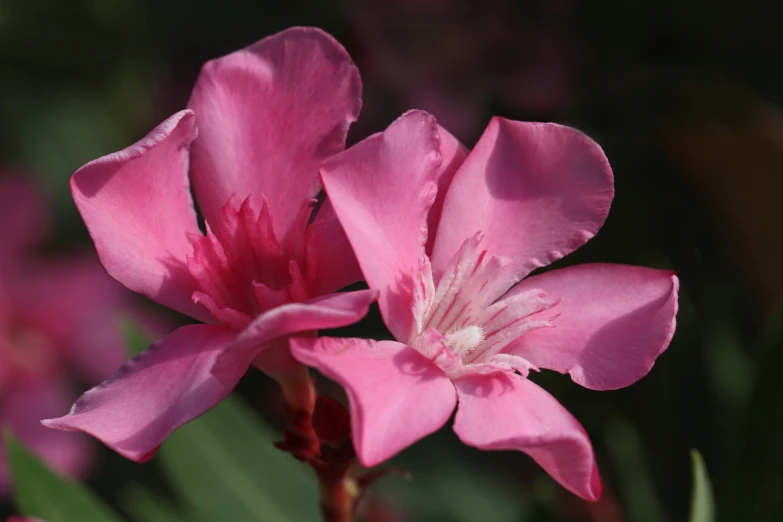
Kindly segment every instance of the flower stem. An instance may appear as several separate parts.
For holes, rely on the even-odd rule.
[[[281,450],[310,465],[318,478],[321,497],[321,508],[324,522],[354,522],[358,504],[367,488],[378,479],[390,474],[409,476],[406,472],[394,468],[362,472],[352,443],[350,414],[343,404],[328,396],[317,396],[314,384],[307,369],[302,372],[288,372],[283,379],[277,379],[283,387],[284,396],[290,417],[290,425],[284,433],[284,439],[274,444]]]
[[[352,478],[345,476],[336,479],[319,475],[321,493],[321,506],[324,522],[353,522],[355,514],[357,502],[360,492],[357,482]]]
[[[290,387],[285,396],[290,416],[290,424],[284,435],[284,440],[276,443],[277,448],[292,454],[298,460],[308,463],[313,469],[318,479],[321,493],[321,506],[324,522],[353,522],[357,504],[363,490],[359,482],[351,473],[357,461],[350,435],[350,415],[343,405],[333,399],[323,396],[308,402],[309,389],[314,391],[311,382],[300,379],[296,387]],[[298,401],[291,401],[291,397],[297,397]],[[297,387],[301,391],[292,393]]]
[[[312,418],[312,426],[318,437],[320,450],[318,458],[310,461],[310,465],[314,470],[319,480],[321,495],[321,507],[325,522],[353,522],[357,505],[362,489],[352,473],[357,461],[351,438],[350,415],[343,405],[329,397],[323,396],[317,398]]]

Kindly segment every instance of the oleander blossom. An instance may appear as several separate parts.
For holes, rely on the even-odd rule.
[[[280,382],[290,407],[309,410],[314,400],[306,368],[290,357],[288,334],[315,335],[316,330],[347,325],[363,317],[376,294],[374,290],[334,293],[361,278],[360,270],[328,200],[315,211],[315,198],[320,189],[318,170],[323,161],[343,150],[348,127],[356,118],[361,107],[359,73],[346,52],[330,35],[313,28],[295,28],[273,35],[247,48],[205,64],[197,81],[187,109],[173,115],[135,145],[86,164],[72,176],[72,193],[107,272],[129,288],[205,323],[181,327],[123,366],[113,377],[80,397],[67,416],[43,422],[52,428],[86,431],[129,459],[145,461],[172,431],[206,411],[226,397],[252,363]],[[190,193],[190,183],[206,223],[206,234],[200,232]],[[213,367],[220,367],[220,379],[213,374]]]
[[[0,238],[0,424],[13,432],[23,445],[54,469],[71,477],[84,477],[93,463],[94,447],[83,434],[58,432],[41,427],[40,419],[59,414],[70,405],[81,383],[94,384],[114,373],[125,358],[124,342],[116,326],[123,315],[133,313],[129,292],[106,275],[95,256],[82,253],[44,259],[34,251],[48,236],[47,204],[37,186],[20,174],[4,172],[0,180],[0,220],[4,225]],[[7,469],[4,447],[0,446],[0,495],[5,496],[11,491],[11,478]]]
[[[292,354],[345,386],[349,398],[355,447],[362,463],[372,467],[444,425],[458,404],[453,430],[464,443],[486,450],[515,449],[527,453],[569,491],[594,501],[602,490],[592,446],[582,426],[558,401],[528,378],[531,370],[550,369],[570,374],[574,381],[590,389],[607,390],[627,386],[644,376],[668,345],[675,329],[678,281],[673,272],[624,265],[586,264],[525,276],[577,249],[596,233],[607,216],[613,195],[613,176],[601,148],[581,132],[560,125],[493,119],[471,153],[425,113],[414,110],[394,122],[384,133],[374,135],[327,162],[321,169],[322,182],[355,252],[369,287],[381,291],[378,300],[383,318],[397,341],[330,338],[293,340]]]

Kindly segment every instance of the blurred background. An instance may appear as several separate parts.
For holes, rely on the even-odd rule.
[[[364,109],[349,136],[349,144],[382,129],[408,108],[425,109],[471,148],[491,116],[564,123],[584,130],[604,147],[616,175],[616,199],[600,235],[556,266],[585,262],[618,262],[674,269],[681,278],[679,325],[673,343],[646,378],[627,389],[602,393],[582,389],[565,376],[545,372],[534,376],[582,422],[594,443],[605,486],[601,501],[589,505],[559,487],[525,455],[507,452],[484,453],[462,446],[448,428],[406,451],[392,463],[411,472],[413,480],[391,475],[373,486],[362,507],[365,521],[560,521],[655,522],[687,520],[691,491],[690,449],[701,451],[713,484],[719,521],[783,521],[783,336],[783,130],[783,2],[714,0],[600,1],[315,0],[302,2],[175,0],[0,0],[0,185],[29,185],[48,206],[49,232],[14,261],[1,254],[0,337],[20,334],[2,312],[20,302],[10,298],[10,280],[32,301],[56,298],[48,314],[58,319],[73,304],[72,293],[20,273],[33,264],[58,265],[92,253],[92,245],[70,198],[67,179],[83,163],[131,144],[171,114],[184,107],[201,64],[292,25],[315,25],[330,32],[347,48],[360,69],[364,84]],[[285,418],[274,386],[255,370],[239,386],[250,409],[237,402],[165,444],[159,457],[144,465],[130,463],[89,441],[67,443],[90,447],[91,457],[74,464],[44,456],[65,471],[83,477],[106,502],[132,521],[210,519],[203,513],[214,509],[214,520],[316,520],[284,517],[290,507],[316,501],[313,481],[291,461],[279,458],[268,448]],[[24,430],[36,408],[8,399],[23,392],[0,370],[0,420],[36,451],[59,445]],[[112,295],[115,319],[101,319],[100,325],[121,325],[131,315],[149,331],[167,331],[180,320],[132,300],[117,288],[99,295]],[[112,371],[80,372],[79,356],[58,352],[57,385],[60,406]],[[29,237],[37,228],[9,210],[22,196],[0,195],[3,235]],[[351,335],[384,335],[377,309],[362,323],[346,331]],[[57,339],[24,341],[49,356]],[[245,498],[229,502],[211,497],[223,489]],[[225,463],[257,459],[259,464],[248,471]],[[263,483],[284,489],[278,496],[266,494]],[[51,330],[26,322],[22,333]],[[283,502],[278,511],[263,512],[268,503]],[[6,497],[0,515],[12,513]],[[339,392],[324,379],[323,390]]]

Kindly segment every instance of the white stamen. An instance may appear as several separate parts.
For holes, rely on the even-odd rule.
[[[502,286],[504,269],[509,260],[490,255],[480,248],[482,234],[478,233],[465,241],[438,278],[434,274],[428,258],[422,256],[417,272],[412,279],[412,307],[413,323],[408,344],[437,364],[452,380],[464,375],[500,372],[517,373],[525,377],[533,370],[538,370],[531,363],[523,358],[504,352],[508,345],[529,331],[538,328],[550,327],[557,315],[541,314],[557,305],[557,300],[550,300],[542,290],[534,289],[498,299],[497,290]]]
[[[461,355],[468,353],[480,345],[484,340],[484,331],[480,326],[473,325],[445,334],[446,342],[453,351]]]

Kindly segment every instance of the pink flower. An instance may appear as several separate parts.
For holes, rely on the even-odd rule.
[[[27,517],[17,516],[15,515],[10,517],[5,521],[8,522],[44,522],[43,520],[38,518]]]
[[[0,221],[5,225],[0,237],[0,424],[8,426],[22,443],[56,470],[71,476],[81,476],[87,472],[92,460],[92,452],[88,439],[78,434],[55,432],[40,425],[40,419],[57,414],[69,405],[74,397],[71,387],[75,378],[92,383],[98,382],[116,370],[125,358],[123,343],[115,323],[125,311],[128,296],[122,287],[111,280],[94,257],[77,256],[45,262],[31,255],[31,250],[45,237],[47,221],[45,202],[34,186],[20,177],[2,177],[0,181]],[[0,493],[7,494],[11,488],[2,446],[0,446]]]
[[[587,499],[598,499],[601,486],[591,444],[581,424],[554,398],[528,378],[529,371],[544,368],[570,374],[575,383],[602,391],[627,386],[646,374],[669,343],[675,327],[678,281],[673,272],[621,265],[589,264],[555,270],[525,278],[532,271],[567,255],[595,235],[607,215],[613,195],[612,172],[600,147],[580,132],[555,124],[526,123],[494,118],[470,154],[426,113],[415,111],[402,116],[383,133],[372,136],[326,163],[321,171],[324,186],[351,243],[370,288],[380,289],[379,303],[385,322],[398,342],[327,338],[292,341],[294,356],[342,384],[349,397],[355,446],[362,464],[372,467],[444,425],[459,402],[453,429],[464,443],[486,450],[514,449],[526,452],[567,489]]]
[[[316,330],[347,325],[364,316],[376,292],[332,293],[362,277],[348,243],[328,201],[311,217],[320,186],[317,171],[322,162],[343,149],[348,126],[356,119],[361,106],[359,74],[346,52],[333,38],[317,29],[294,28],[266,38],[247,48],[205,64],[186,110],[175,114],[133,146],[83,165],[71,178],[72,193],[108,273],[129,288],[205,323],[180,328],[122,367],[112,378],[80,397],[68,416],[44,422],[52,428],[86,431],[129,459],[145,461],[172,431],[206,411],[227,396],[252,362],[282,383],[290,405],[308,410],[313,403],[306,368],[290,357],[288,334],[314,335]],[[191,199],[190,182],[206,222],[207,234],[200,233]]]

